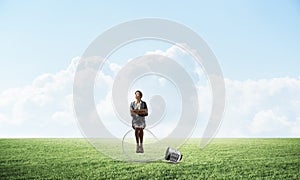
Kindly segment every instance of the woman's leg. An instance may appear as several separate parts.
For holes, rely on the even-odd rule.
[[[135,129],[135,133],[136,143],[136,153],[140,153],[140,147],[139,143],[140,137],[139,138],[140,128],[138,127],[133,128]]]
[[[134,130],[135,128],[135,135],[137,146],[139,143],[139,130],[140,132],[139,128],[135,127]]]
[[[143,145],[143,134],[144,136],[143,128],[140,128],[139,135],[141,145],[142,143]]]
[[[140,152],[143,153],[144,153],[143,144],[143,134],[144,136],[143,128],[140,128],[139,134],[140,140]]]

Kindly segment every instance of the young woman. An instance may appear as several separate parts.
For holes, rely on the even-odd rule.
[[[142,101],[141,99],[143,95],[141,91],[137,90],[135,93],[135,95],[136,101],[133,101],[130,105],[130,110],[132,118],[132,126],[135,131],[135,136],[137,145],[136,148],[136,153],[144,153],[143,144],[143,137],[144,133],[143,131],[146,126],[145,120],[145,116],[149,115],[148,114],[148,111],[146,102]]]

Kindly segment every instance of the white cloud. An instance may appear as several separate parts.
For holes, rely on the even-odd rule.
[[[277,133],[281,131],[283,131],[283,132],[288,130],[291,124],[285,116],[278,116],[272,111],[274,110],[262,110],[255,114],[255,115],[250,125],[250,130],[255,134],[260,134],[276,132]]]
[[[7,120],[6,116],[2,113],[0,113],[0,123],[3,122],[7,121]]]
[[[166,83],[166,79],[161,77],[161,78],[158,79],[159,83],[161,87],[164,87]]]
[[[298,117],[296,121],[291,124],[291,133],[296,137],[300,137],[300,117]]]
[[[0,112],[1,116],[0,135],[2,137],[15,137],[15,134],[22,134],[25,136],[32,136],[29,134],[34,134],[40,136],[59,137],[63,135],[68,136],[76,136],[80,135],[79,131],[76,127],[76,122],[73,116],[72,95],[72,86],[75,69],[80,58],[77,57],[73,59],[71,65],[65,69],[54,74],[44,73],[33,80],[32,84],[23,87],[7,89],[0,94],[1,101],[0,106],[1,107]]]
[[[249,127],[250,131],[257,136],[262,136],[281,137],[282,135],[289,136],[299,136],[300,134],[300,120],[299,116],[296,120],[289,120],[286,116],[282,116],[278,115],[273,111],[275,110],[262,110],[255,114],[255,115]]]
[[[66,95],[63,100],[62,99],[60,106],[61,104],[61,108],[62,107],[60,111],[57,111],[52,114],[51,118],[57,123],[65,125],[72,124],[72,121],[73,123],[75,119],[73,111],[73,98],[72,94],[68,94],[70,95]]]
[[[115,73],[117,73],[121,68],[122,67],[115,63],[110,63],[109,66],[110,70],[114,72]]]

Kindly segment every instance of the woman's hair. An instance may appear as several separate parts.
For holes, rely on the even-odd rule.
[[[139,90],[138,90],[134,92],[136,93],[135,94],[138,92],[140,93],[141,99],[143,95],[141,91]]]

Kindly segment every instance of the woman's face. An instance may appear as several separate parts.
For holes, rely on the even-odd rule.
[[[136,92],[135,95],[136,99],[141,99],[141,94],[138,92]]]

